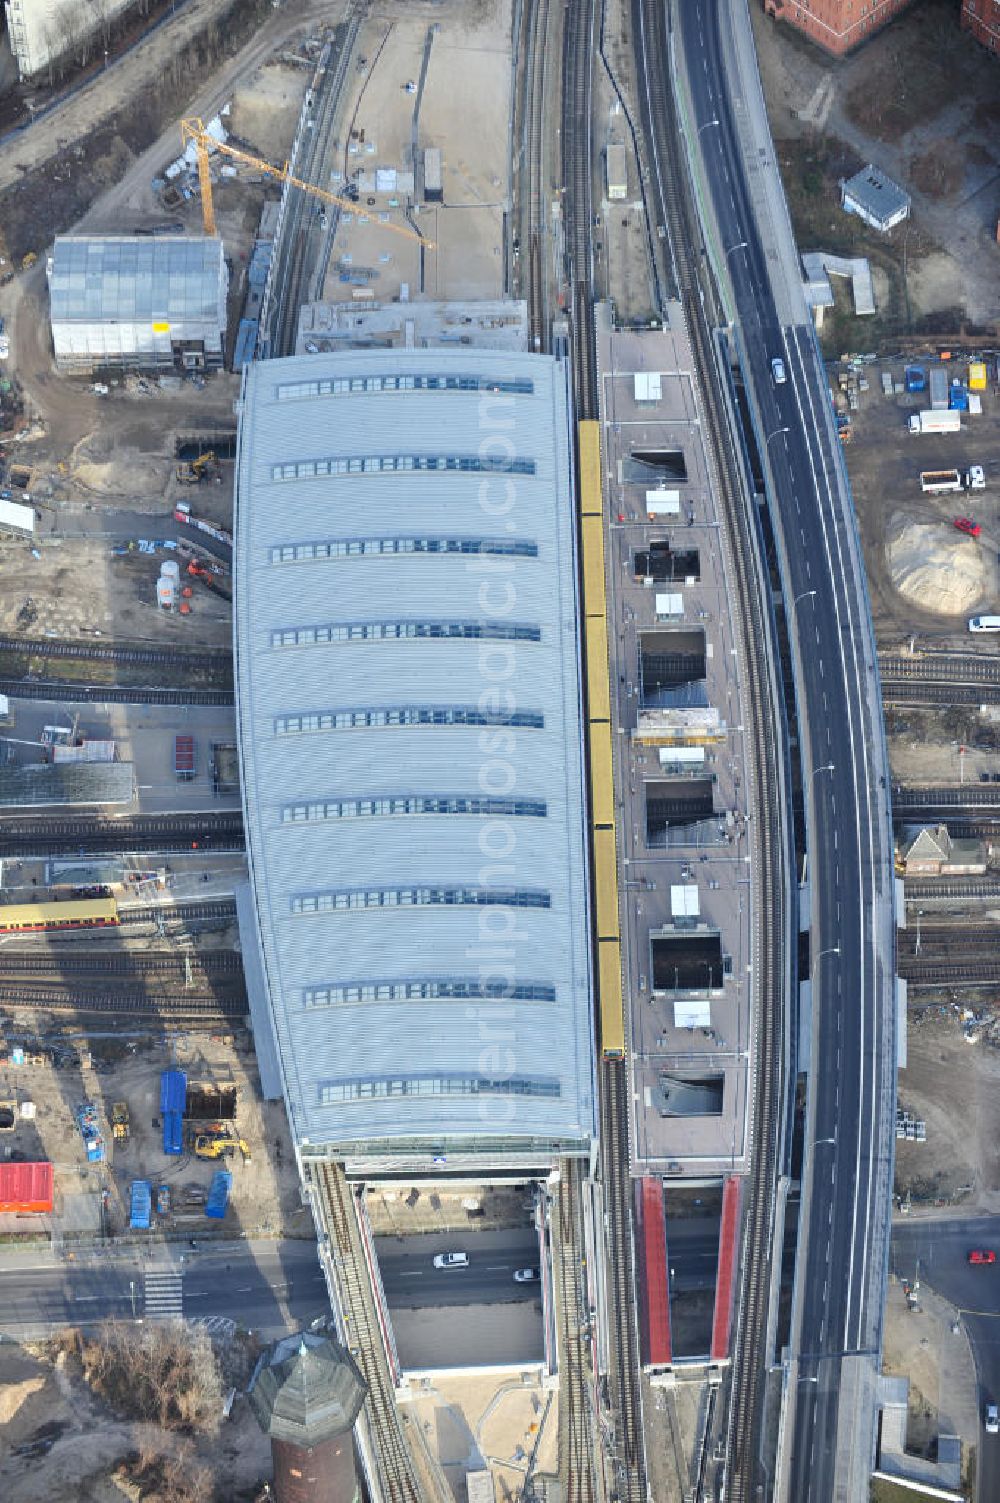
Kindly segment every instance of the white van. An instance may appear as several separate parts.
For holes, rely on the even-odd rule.
[[[1000,615],[984,615],[970,618],[968,622],[968,631],[973,632],[1000,632]]]

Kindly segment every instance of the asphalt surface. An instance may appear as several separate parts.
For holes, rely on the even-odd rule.
[[[47,1328],[94,1323],[108,1317],[152,1319],[160,1303],[157,1292],[168,1272],[180,1277],[180,1308],[173,1312],[190,1319],[215,1317],[232,1320],[270,1339],[330,1313],[327,1292],[313,1240],[273,1243],[202,1243],[198,1250],[176,1244],[158,1249],[155,1259],[131,1252],[119,1256],[106,1252],[87,1260],[27,1263],[5,1257],[0,1265],[0,1334],[16,1338]]]
[[[539,1300],[539,1282],[523,1284],[514,1281],[515,1270],[539,1266],[539,1246],[537,1234],[529,1228],[517,1231],[399,1238],[375,1238],[375,1247],[387,1303],[390,1308],[453,1307],[473,1304]],[[436,1254],[462,1250],[469,1255],[468,1267],[439,1270],[432,1265]]]
[[[783,275],[781,258],[765,255],[748,189],[726,62],[733,44],[720,34],[722,10],[711,0],[687,0],[672,11],[682,42],[704,176],[735,301],[744,354],[743,371],[757,411],[758,445],[770,463],[772,511],[796,660],[796,685],[808,820],[814,1027],[810,1076],[812,1163],[798,1272],[799,1324],[792,1343],[798,1366],[789,1458],[789,1495],[801,1503],[846,1497],[842,1468],[863,1468],[874,1440],[874,1409],[860,1394],[872,1376],[847,1369],[853,1355],[869,1370],[880,1344],[891,1163],[890,1137],[891,1079],[886,1051],[893,1045],[891,939],[886,906],[891,896],[886,771],[870,618],[852,518],[844,505],[839,444],[833,431],[828,384],[808,326],[780,324],[771,278]],[[775,356],[783,359],[788,381],[777,386],[770,365]]]
[[[112,1248],[73,1260],[9,1253],[0,1258],[0,1336],[19,1337],[72,1324],[92,1324],[111,1316],[141,1319],[168,1317],[230,1319],[270,1339],[330,1312],[315,1242],[309,1239],[274,1242],[201,1242],[194,1236],[195,1247],[179,1242],[154,1249]],[[387,1302],[394,1308],[438,1308],[539,1300],[539,1282],[515,1283],[514,1270],[539,1265],[538,1237],[530,1229],[474,1235],[375,1239]],[[435,1270],[434,1253],[467,1250],[471,1261],[467,1269]]]
[[[960,1310],[973,1349],[979,1382],[979,1458],[977,1466],[978,1498],[986,1503],[1000,1498],[1000,1437],[986,1435],[982,1421],[986,1402],[1000,1402],[1000,1217],[977,1217],[966,1220],[899,1222],[893,1227],[891,1265],[897,1276],[928,1285]],[[991,1266],[970,1266],[967,1255],[975,1248],[994,1249],[999,1262]]]

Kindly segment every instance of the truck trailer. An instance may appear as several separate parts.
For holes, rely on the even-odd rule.
[[[920,472],[920,479],[922,491],[927,494],[941,494],[949,492],[961,492],[964,488],[963,475],[957,468],[952,470]]]
[[[961,414],[957,411],[944,409],[939,411],[924,410],[910,415],[907,423],[910,434],[933,434],[956,433],[961,430]]]

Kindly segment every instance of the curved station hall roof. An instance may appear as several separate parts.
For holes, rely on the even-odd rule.
[[[320,1150],[407,1156],[488,1155],[498,1162],[586,1149],[596,1129],[570,417],[565,363],[545,356],[454,349],[340,353],[256,363],[244,372],[237,471],[235,635],[239,734],[251,885],[240,906],[248,980],[263,1077],[280,1075],[296,1141]]]

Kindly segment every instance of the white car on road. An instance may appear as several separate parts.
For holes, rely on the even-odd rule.
[[[442,1270],[457,1268],[466,1268],[470,1265],[468,1255],[464,1252],[446,1252],[434,1256],[433,1265],[435,1269]]]

